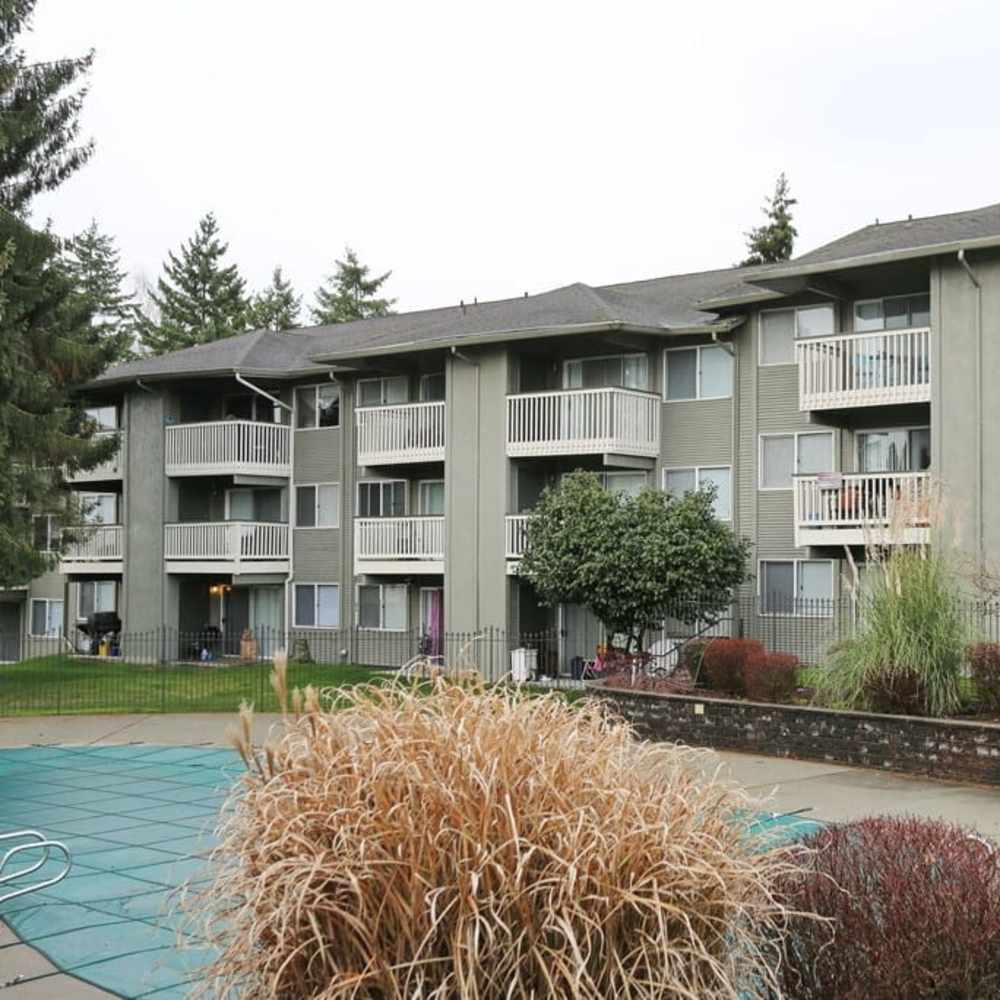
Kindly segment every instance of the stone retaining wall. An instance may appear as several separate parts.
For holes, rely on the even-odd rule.
[[[679,741],[692,745],[829,762],[939,778],[1000,785],[1000,725],[973,722],[838,711],[808,707],[766,704],[630,691],[590,683],[589,689],[633,725],[641,736],[652,740]]]

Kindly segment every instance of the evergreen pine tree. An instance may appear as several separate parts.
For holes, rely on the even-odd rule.
[[[248,325],[251,329],[265,329],[277,331],[289,330],[298,326],[301,297],[296,295],[292,286],[283,276],[281,266],[274,267],[271,284],[253,296],[249,310]]]
[[[76,288],[76,294],[83,296],[92,313],[91,327],[96,338],[109,343],[114,361],[125,360],[132,356],[132,339],[136,316],[136,304],[133,295],[122,288],[128,276],[121,268],[120,256],[113,237],[100,232],[95,219],[88,228],[67,242],[65,256],[65,267]]]
[[[791,211],[792,206],[797,205],[797,200],[791,197],[787,178],[782,171],[777,180],[773,197],[764,199],[766,203],[762,210],[766,216],[768,222],[745,233],[749,254],[740,266],[747,266],[774,263],[786,260],[791,257],[797,231],[794,226]]]
[[[217,221],[211,212],[200,220],[194,237],[181,246],[179,254],[169,252],[163,275],[157,280],[157,291],[150,296],[158,312],[158,317],[143,316],[139,323],[139,336],[147,353],[157,355],[197,344],[218,340],[245,331],[249,304],[245,292],[245,283],[235,264],[222,265],[229,245],[220,241]]]
[[[345,248],[345,260],[336,260],[336,270],[315,293],[316,305],[310,310],[315,324],[335,324],[391,314],[395,299],[379,298],[378,294],[392,272],[388,271],[379,276],[369,277],[370,267],[360,264],[355,252],[349,246]]]
[[[78,144],[79,114],[87,91],[81,84],[93,61],[93,50],[82,57],[60,59],[34,64],[29,63],[16,42],[20,33],[28,28],[37,0],[0,0],[0,136],[0,206],[16,213],[23,213],[34,195],[57,187],[84,164],[93,153],[93,140]]]
[[[92,55],[31,66],[15,43],[19,32],[28,26],[35,0],[0,0],[0,304],[0,588],[22,585],[51,565],[52,557],[35,549],[31,521],[32,514],[69,514],[70,506],[63,473],[92,468],[112,455],[118,442],[107,438],[90,441],[94,426],[85,418],[77,389],[102,371],[111,358],[109,343],[92,335],[90,302],[76,292],[53,234],[33,230],[18,216],[27,215],[33,195],[56,187],[89,159],[92,144],[75,145],[79,130],[78,115],[85,91],[77,86],[91,64]]]

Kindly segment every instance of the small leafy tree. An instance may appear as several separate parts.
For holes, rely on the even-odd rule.
[[[691,622],[716,616],[731,603],[733,589],[747,579],[746,563],[750,545],[714,516],[711,488],[677,496],[647,488],[634,497],[606,491],[595,473],[577,472],[563,478],[558,486],[546,489],[528,522],[526,548],[518,573],[533,584],[545,605],[576,604],[587,607],[605,625],[610,637],[622,633],[641,650],[645,633],[660,626],[667,614]]]
[[[775,263],[789,259],[792,254],[797,231],[793,224],[791,209],[798,201],[791,196],[787,178],[782,171],[777,180],[773,197],[764,199],[766,203],[762,210],[768,219],[766,223],[746,233],[748,255],[742,262],[741,266],[748,266]]]

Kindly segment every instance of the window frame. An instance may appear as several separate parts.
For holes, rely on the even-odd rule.
[[[860,336],[925,329],[926,327],[912,326],[912,310],[908,310],[911,325],[904,327],[888,329],[884,326],[885,316],[884,304],[888,301],[926,296],[928,300],[928,312],[930,308],[930,290],[926,291],[918,291],[894,295],[888,295],[852,300],[851,305],[851,322],[852,332]],[[882,303],[882,315],[883,325],[880,329],[866,330],[857,330],[857,306],[876,303]]]
[[[358,379],[356,385],[356,409],[371,409],[388,406],[407,405],[410,401],[410,388],[409,377],[405,375],[396,375],[392,376],[381,376]],[[380,383],[380,403],[361,404],[361,386],[370,383]],[[406,389],[404,400],[394,402],[386,401],[386,395],[385,388],[386,384],[393,381],[402,381]]]
[[[445,479],[442,477],[438,478],[430,478],[417,480],[416,484],[417,488],[417,502],[418,512],[417,516],[426,517],[444,516],[444,509],[440,515],[427,513],[424,509],[424,500],[422,488],[426,485],[433,485],[440,484],[444,491],[445,483]],[[446,506],[446,497],[443,495],[443,506]]]
[[[386,479],[374,478],[357,479],[355,494],[355,517],[374,518],[409,517],[410,506],[409,487],[409,481],[403,478]],[[403,513],[398,515],[373,515],[369,514],[361,515],[360,510],[360,495],[362,486],[366,486],[377,483],[383,485],[403,483]]]
[[[930,433],[931,429],[929,424],[889,427],[873,427],[855,428],[851,431],[853,440],[852,455],[852,461],[856,474],[864,474],[861,469],[861,437],[868,434],[875,434],[899,432],[904,432],[908,434],[914,431],[922,430]],[[917,470],[930,472],[933,464],[933,455],[931,455],[931,466],[926,470]],[[889,475],[902,473],[870,473],[874,475]]]
[[[418,389],[418,402],[441,402],[445,400],[446,396],[446,384],[445,387],[445,394],[439,399],[431,399],[426,396],[425,392],[425,388],[429,383],[429,379],[441,377],[445,381],[446,375],[445,370],[421,374],[419,378]]]
[[[690,346],[665,348],[663,352],[662,393],[663,402],[674,403],[732,399],[734,391],[734,357],[719,344],[700,344]],[[669,354],[684,351],[696,351],[695,385],[696,395],[692,397],[684,397],[672,398],[668,397]],[[707,349],[722,351],[730,360],[730,385],[728,394],[707,396],[702,394],[702,363],[701,358],[702,352]]]
[[[303,581],[295,580],[292,585],[292,611],[293,629],[337,630],[341,629],[342,609],[341,582],[325,581]],[[319,609],[319,587],[331,587],[336,589],[337,595],[337,625],[320,624],[316,623]],[[297,619],[298,606],[297,587],[311,587],[313,592],[313,608],[314,624],[310,625],[300,624]]]
[[[650,374],[648,352],[638,351],[631,351],[570,358],[564,359],[562,365],[562,390],[567,391],[586,391],[586,387],[569,387],[568,382],[568,368],[570,364],[581,363],[588,361],[604,361],[614,359],[621,359],[623,363],[622,370],[624,382],[624,361],[628,358],[644,358],[646,365],[646,381],[647,385],[645,389],[636,389],[623,386],[601,387],[596,388],[619,388],[626,391],[649,392]]]
[[[87,406],[82,407],[87,418],[98,424],[95,434],[108,434],[117,432],[121,430],[121,406],[117,403],[106,404]],[[92,410],[114,409],[115,417],[115,424],[111,427],[104,426],[96,418],[91,415]]]
[[[785,432],[762,432],[758,434],[758,492],[787,492],[793,490],[795,477],[801,475],[814,475],[818,473],[801,473],[797,471],[799,464],[799,440],[800,436],[825,435],[831,437],[831,446],[832,468],[825,471],[834,472],[840,471],[836,436],[833,430],[826,431],[814,430],[802,430]],[[793,460],[792,483],[786,487],[764,486],[762,478],[764,465],[763,461],[764,443],[765,438],[786,438],[791,436],[794,440],[793,449]]]
[[[294,530],[324,530],[337,529],[341,527],[341,518],[342,496],[339,481],[325,481],[321,482],[294,482],[293,512],[294,518],[293,523]],[[319,524],[319,487],[336,487],[337,493],[337,501],[335,506],[336,514],[336,522],[332,524]],[[311,487],[314,491],[313,507],[314,525],[301,525],[298,521],[298,490]]]
[[[797,618],[817,620],[831,620],[834,616],[834,603],[836,599],[836,586],[835,563],[839,560],[803,558],[796,557],[784,558],[758,558],[757,563],[757,585],[756,590],[758,602],[757,612],[759,617],[778,618]],[[813,613],[770,611],[764,611],[766,598],[762,590],[764,576],[763,567],[765,563],[791,563],[793,567],[793,589],[798,595],[799,587],[799,566],[805,563],[818,563],[828,565],[830,577],[830,598],[808,599],[818,602],[828,599],[830,606],[828,613]]]
[[[112,491],[88,491],[79,491],[79,496],[81,520],[81,525],[92,526],[109,526],[119,524],[119,507],[118,494]],[[83,510],[86,505],[86,498],[103,498],[111,496],[114,500],[114,519],[108,522],[100,521],[93,521],[85,520]]]
[[[666,485],[667,472],[686,472],[693,471],[695,475],[695,491],[701,490],[701,471],[706,470],[727,470],[730,478],[729,489],[729,505],[728,516],[722,517],[716,514],[719,522],[732,524],[733,520],[733,464],[716,464],[668,466],[662,466],[660,479],[662,491],[668,492]]]
[[[35,539],[35,522],[39,519],[46,519],[47,523],[46,536],[46,544],[44,548],[37,550],[44,554],[53,554],[58,550],[58,544],[54,549],[53,542],[55,538],[58,542],[59,531],[58,527],[54,527],[53,523],[56,519],[56,515],[48,514],[32,514],[32,538],[33,544]]]
[[[292,430],[297,431],[322,431],[339,430],[343,423],[343,393],[339,383],[332,380],[324,382],[294,386],[293,392]],[[336,389],[338,396],[338,420],[336,424],[328,426],[321,426],[319,422],[320,417],[319,390],[331,386]],[[314,426],[299,426],[299,392],[309,389],[313,390]]]
[[[757,324],[757,367],[784,367],[797,364],[797,359],[793,348],[793,356],[790,361],[770,362],[762,361],[763,353],[762,349],[764,328],[763,317],[768,314],[791,311],[794,315],[795,319],[793,334],[793,344],[799,340],[813,340],[828,336],[837,336],[838,315],[836,306],[831,303],[815,303],[806,305],[774,307],[759,310]],[[832,311],[833,319],[833,331],[829,334],[824,334],[814,337],[800,336],[798,318],[799,312],[819,308],[828,308]]]
[[[99,585],[110,584],[112,588],[113,602],[113,606],[110,610],[117,612],[119,595],[117,581],[113,580],[83,580],[79,582],[77,589],[77,605],[76,609],[77,621],[85,621],[87,618],[83,611],[82,604],[83,593],[85,587],[90,586],[95,588],[95,612],[96,610],[96,589]]]
[[[29,635],[34,638],[45,638],[49,639],[58,638],[62,635],[65,629],[65,611],[64,600],[59,598],[32,597],[29,603]],[[47,631],[43,633],[34,633],[34,606],[37,602],[46,604],[45,618]],[[61,621],[60,627],[54,631],[48,631],[51,615],[51,610],[52,605],[58,605],[62,608]]]
[[[409,603],[409,586],[404,583],[394,583],[390,584],[382,583],[372,584],[357,584],[355,595],[355,624],[357,628],[372,632],[386,632],[399,633],[406,632],[409,627],[410,612]],[[404,594],[404,617],[403,625],[398,628],[386,628],[385,623],[385,605],[384,591],[388,589],[402,590]],[[360,593],[363,588],[377,588],[379,592],[379,626],[361,625],[360,620],[361,603]]]

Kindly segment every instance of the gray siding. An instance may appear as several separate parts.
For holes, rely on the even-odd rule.
[[[344,432],[342,427],[336,428],[325,428],[293,431],[294,467],[293,477],[296,482],[327,482],[338,481],[341,465],[341,452]],[[342,421],[344,405],[341,401]]]
[[[293,530],[293,551],[295,580],[305,582],[339,582],[342,578],[341,549],[341,529],[332,529],[315,528]]]
[[[731,399],[663,403],[661,409],[661,458],[663,466],[730,464],[732,460],[733,403]]]

